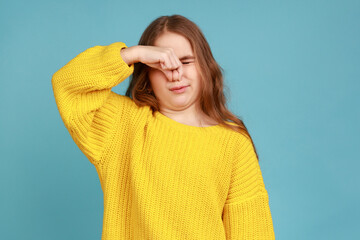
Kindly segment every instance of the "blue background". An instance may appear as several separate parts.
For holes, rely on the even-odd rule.
[[[129,46],[136,45],[142,33],[151,21],[162,15],[181,14],[193,21],[201,28],[210,45],[216,60],[225,69],[225,83],[229,90],[229,107],[232,112],[242,117],[256,145],[266,187],[268,191],[276,239],[360,239],[359,223],[360,209],[359,175],[360,97],[360,1],[309,0],[295,1],[264,0],[232,1],[88,1],[65,0],[61,1],[8,1],[0,0],[0,91],[1,123],[0,145],[1,149],[0,200],[0,239],[100,239],[102,230],[103,196],[96,170],[78,148],[62,123],[54,98],[51,83],[52,75],[75,56],[89,47],[123,41]],[[128,80],[112,89],[117,93],[124,94],[128,84]]]

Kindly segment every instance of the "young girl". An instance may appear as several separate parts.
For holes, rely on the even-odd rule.
[[[214,59],[207,41],[196,24],[181,15],[160,16],[148,26],[137,45],[128,47],[122,42],[115,42],[107,46],[94,46],[79,54],[53,75],[52,82],[55,98],[62,120],[77,145],[96,168],[104,195],[104,209],[102,239],[164,239],[275,239],[268,198],[254,145],[244,124],[226,108],[221,69]],[[133,74],[125,97],[110,90]]]

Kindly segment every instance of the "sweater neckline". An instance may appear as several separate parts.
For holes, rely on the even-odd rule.
[[[195,132],[199,133],[208,132],[213,132],[217,131],[221,128],[221,124],[213,125],[214,126],[200,127],[194,126],[181,123],[174,120],[158,111],[156,111],[155,114],[155,118],[165,124],[180,131]]]

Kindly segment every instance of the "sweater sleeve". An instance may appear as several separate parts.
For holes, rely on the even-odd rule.
[[[74,141],[80,149],[86,156],[92,164],[97,164],[102,163],[101,155],[108,140],[114,125],[116,113],[119,111],[125,112],[120,117],[129,117],[126,109],[134,103],[129,97],[116,94],[110,89],[119,84],[133,73],[134,68],[133,64],[129,66],[121,57],[120,52],[121,48],[127,48],[126,44],[122,42],[116,42],[106,46],[95,46],[87,49],[79,54],[56,72],[52,75],[52,84],[55,100],[61,117],[65,125]]]
[[[226,235],[226,239],[237,240],[246,240],[250,239],[255,240],[270,240],[275,239],[272,218],[270,210],[268,194],[266,190],[257,157],[250,139],[244,136],[242,137],[239,145],[237,157],[234,162],[231,176],[230,187],[228,192],[228,196],[223,209],[223,222]]]

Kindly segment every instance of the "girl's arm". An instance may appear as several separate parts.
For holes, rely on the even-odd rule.
[[[269,205],[269,199],[267,191],[265,187],[259,164],[252,143],[246,136],[242,137],[239,145],[237,158],[234,162],[229,191],[227,200],[223,209],[223,222],[226,234],[226,239],[236,240],[245,239],[254,239],[258,240],[262,239],[270,240],[275,239],[272,218]]]
[[[52,84],[56,103],[63,122],[75,142],[81,150],[93,164],[98,164],[102,162],[101,155],[107,142],[110,138],[115,121],[115,117],[120,111],[124,113],[120,115],[124,120],[131,117],[131,113],[134,108],[135,104],[129,97],[119,95],[111,91],[111,88],[119,84],[133,73],[134,68],[133,64],[128,65],[122,58],[120,54],[121,49],[128,47],[122,42],[116,42],[106,46],[94,46],[82,52],[53,74],[52,79]]]

